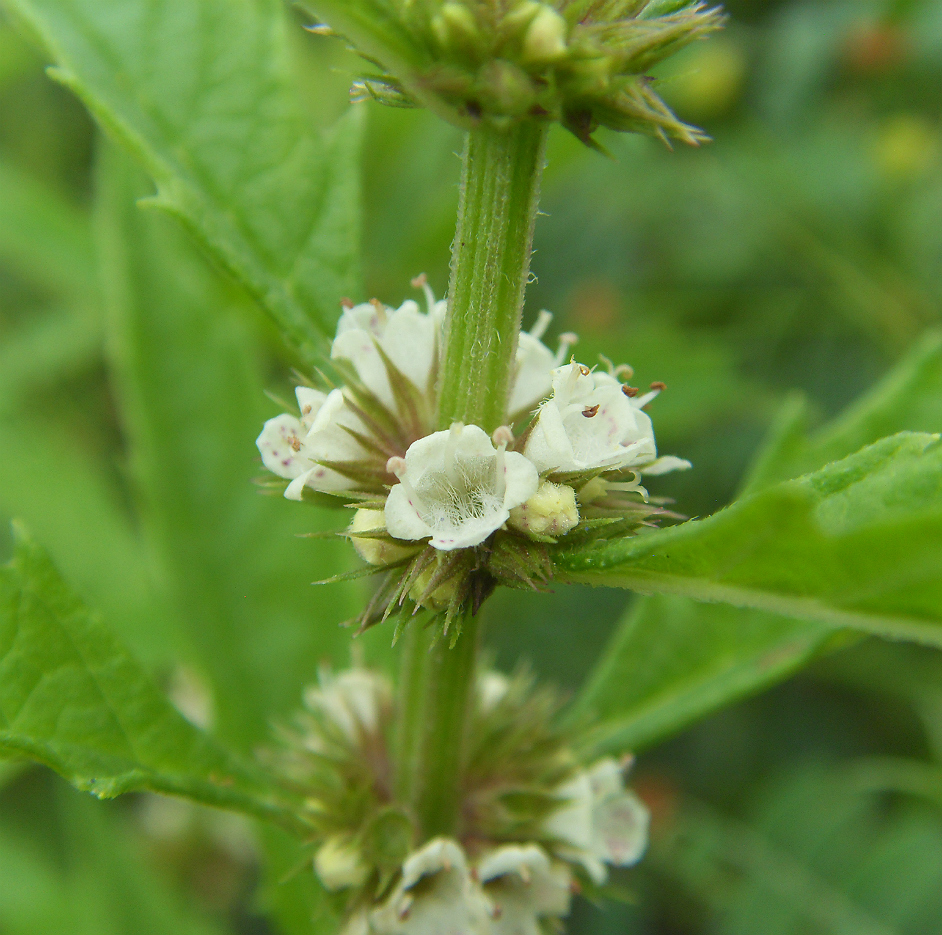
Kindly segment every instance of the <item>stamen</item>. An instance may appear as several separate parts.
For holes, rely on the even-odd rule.
[[[659,381],[650,383],[650,389],[653,390],[662,391],[666,389],[666,383]]]
[[[369,300],[369,304],[373,306],[378,316],[378,324],[385,325],[387,321],[387,308],[378,299],[373,298]]]
[[[494,432],[492,436],[492,440],[496,448],[502,444],[507,447],[514,443],[514,434],[509,426],[504,425],[498,427]]]
[[[506,442],[502,441],[497,448],[495,463],[495,492],[499,500],[503,502],[506,491],[506,459],[505,455],[506,451]]]
[[[550,312],[544,309],[539,312],[536,322],[529,331],[530,335],[538,340],[542,338],[551,323],[553,316]]]
[[[577,385],[579,380],[580,374],[587,375],[589,371],[581,365],[577,364],[573,359],[570,364],[570,371],[566,383],[566,390],[567,396],[571,396]]]
[[[418,513],[427,513],[427,507],[424,500],[418,494],[406,477],[407,469],[407,461],[403,458],[396,455],[388,459],[386,467],[387,472],[396,476],[406,495],[409,503]]]
[[[561,366],[564,359],[570,348],[578,342],[578,336],[572,332],[565,332],[560,335],[558,339],[559,343],[555,363],[557,367]]]
[[[626,384],[622,385],[622,391],[627,397],[632,398],[636,397],[639,391],[638,387],[633,387]]]
[[[343,297],[340,301],[341,307],[348,310],[355,307],[354,302],[348,297]]]
[[[643,408],[659,395],[661,391],[660,389],[655,389],[645,394],[634,401],[634,405],[638,408]]]
[[[461,422],[455,422],[450,428],[444,455],[444,463],[446,476],[453,487],[458,488],[461,486],[461,478],[458,471],[457,460],[457,451],[458,441],[464,426]]]
[[[582,412],[582,416],[589,418],[596,416],[600,408],[600,404],[593,405],[595,406],[585,408]]]
[[[412,288],[420,288],[423,290],[427,305],[428,314],[432,315],[436,300],[434,294],[429,284],[427,275],[423,272],[411,281]]]

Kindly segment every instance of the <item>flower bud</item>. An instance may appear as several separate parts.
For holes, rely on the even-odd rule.
[[[515,115],[525,113],[535,101],[535,91],[529,76],[521,69],[512,63],[502,59],[495,59],[481,69],[482,98],[495,113]]]
[[[358,886],[365,882],[369,869],[363,861],[358,847],[346,836],[335,836],[328,839],[318,850],[314,859],[314,864],[317,875],[326,888],[333,891],[345,888]]]
[[[430,610],[439,611],[446,609],[455,593],[459,581],[457,577],[450,578],[444,582],[422,601],[421,599],[438,568],[438,561],[430,565],[418,575],[409,593],[410,598]]]
[[[579,516],[574,489],[570,486],[557,484],[544,480],[534,495],[522,505],[511,510],[509,524],[522,532],[536,537],[564,535],[578,524]]]
[[[445,50],[474,57],[478,56],[482,49],[482,38],[475,15],[463,2],[446,2],[431,22],[431,27],[436,39]]]
[[[544,4],[538,4],[539,8],[531,20],[524,35],[522,46],[522,62],[529,64],[544,64],[557,61],[565,57],[567,26],[565,19],[555,10]]]
[[[383,566],[397,562],[415,552],[415,547],[398,545],[384,539],[355,536],[356,532],[380,533],[385,531],[385,518],[383,510],[361,509],[357,510],[349,528],[352,544],[362,559],[372,565]]]

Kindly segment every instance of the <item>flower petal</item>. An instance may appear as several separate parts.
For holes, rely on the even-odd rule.
[[[680,471],[687,470],[692,468],[692,463],[685,459],[670,455],[659,457],[654,461],[640,467],[640,473],[652,476],[658,476],[675,470]]]
[[[268,470],[285,479],[293,479],[309,470],[311,462],[303,449],[303,439],[306,434],[301,422],[295,417],[288,414],[282,414],[267,421],[256,441],[264,465]]]

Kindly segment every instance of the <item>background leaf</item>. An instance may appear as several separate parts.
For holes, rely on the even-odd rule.
[[[0,749],[9,754],[29,756],[49,765],[80,788],[105,798],[141,788],[182,796],[295,826],[293,813],[278,804],[263,777],[239,765],[174,709],[137,665],[106,630],[69,591],[43,552],[27,538],[21,538],[13,563],[0,572]]]
[[[583,735],[588,745],[614,751],[643,748],[729,702],[785,678],[820,654],[854,639],[827,626],[736,607],[702,604],[677,596],[640,598],[621,624],[576,699],[570,717],[594,725]],[[942,428],[942,343],[938,335],[930,332],[876,387],[809,438],[807,433],[808,403],[799,396],[785,402],[743,485],[747,494],[766,487],[777,478],[792,477],[850,454],[885,434],[909,429],[935,431]]]
[[[584,722],[579,741],[594,752],[636,751],[651,745],[717,708],[787,677],[833,641],[833,631],[825,626],[718,605],[704,605],[680,597],[660,596],[640,600],[619,629],[581,691],[568,716],[573,723]]]
[[[802,769],[764,790],[749,807],[747,820],[737,820],[688,801],[681,805],[653,855],[665,873],[710,907],[716,932],[728,935],[762,932],[771,935],[797,935],[808,932],[836,935],[910,935],[934,931],[942,907],[939,884],[942,879],[942,839],[938,814],[917,798],[888,796],[884,790],[856,788],[852,768],[817,768]]]
[[[42,39],[58,67],[56,77],[75,91],[101,123],[138,158],[158,185],[156,203],[179,217],[223,266],[235,275],[264,306],[309,363],[317,359],[332,328],[340,296],[359,293],[358,121],[351,117],[322,139],[309,128],[293,82],[281,3],[276,0],[201,0],[183,5],[167,0],[143,4],[124,0],[10,0],[10,5]]]

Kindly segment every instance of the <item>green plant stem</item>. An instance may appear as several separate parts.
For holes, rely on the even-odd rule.
[[[437,632],[434,627],[424,630],[416,623],[408,628],[411,632],[403,647],[400,674],[401,719],[397,747],[397,793],[411,804],[418,820],[422,841],[438,835],[454,835],[459,832],[462,782],[467,753],[476,663],[479,646],[479,618],[469,616],[465,619],[462,634],[452,649],[447,638],[440,638],[432,645]]]
[[[530,260],[547,128],[533,120],[503,131],[484,124],[469,132],[465,149],[457,230],[452,250],[452,269],[440,391],[439,426],[446,429],[455,422],[480,425],[490,433],[505,421]],[[459,833],[463,773],[466,761],[479,638],[479,620],[467,614],[459,640],[452,649],[446,636],[432,642],[437,633],[414,623],[405,632],[400,675],[400,722],[397,732],[397,795],[410,803],[419,822],[422,839]]]
[[[546,124],[530,120],[505,131],[484,124],[468,133],[465,149],[457,229],[452,249],[451,276],[439,410],[439,427],[443,429],[456,422],[479,425],[491,432],[505,421],[526,283],[529,275],[532,240],[545,152]]]

